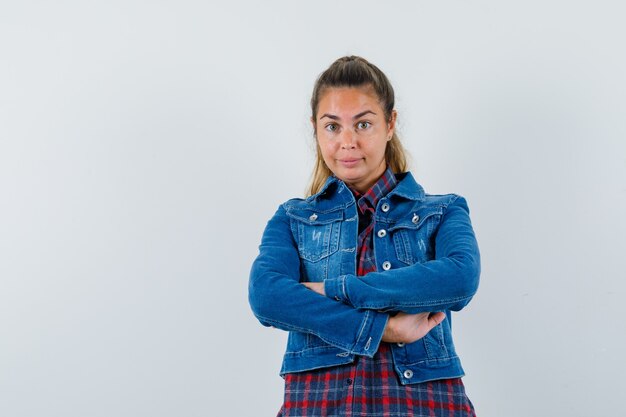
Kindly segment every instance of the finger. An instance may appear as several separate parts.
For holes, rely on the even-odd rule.
[[[438,312],[431,314],[428,319],[429,325],[432,328],[440,324],[446,317],[445,313],[441,312]]]

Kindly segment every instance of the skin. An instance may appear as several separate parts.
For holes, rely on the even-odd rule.
[[[386,118],[378,98],[371,86],[353,87],[330,88],[325,91],[319,102],[316,120],[311,119],[320,151],[325,163],[335,176],[360,193],[367,192],[386,170],[385,149],[394,132],[397,113],[393,111],[390,118]],[[410,314],[400,312],[388,320],[382,340],[393,343],[411,343],[422,338],[434,327],[442,322],[446,316],[443,312]],[[325,297],[324,282],[303,282],[304,286]]]
[[[395,129],[396,113],[394,109],[388,121],[375,93],[370,87],[346,87],[344,88],[332,88],[325,91],[319,102],[316,120],[312,121],[317,140],[322,157],[329,169],[349,186],[361,193],[366,192],[386,170],[385,151],[388,142],[391,138]]]

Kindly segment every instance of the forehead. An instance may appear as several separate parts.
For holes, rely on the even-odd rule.
[[[334,87],[325,89],[322,93],[319,101],[318,110],[319,117],[325,113],[334,114],[340,116],[345,113],[347,117],[365,110],[370,110],[380,114],[383,112],[378,97],[372,88],[368,86],[362,87]]]

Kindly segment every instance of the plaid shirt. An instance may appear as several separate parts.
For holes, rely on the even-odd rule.
[[[419,384],[402,385],[395,372],[392,353],[388,343],[381,342],[379,349],[373,358],[359,356],[353,363],[349,364],[285,375],[285,395],[283,405],[277,417],[313,417],[326,416],[349,417],[355,416],[364,417],[384,416],[475,417],[473,406],[465,393],[464,387],[460,378],[432,381]],[[389,167],[376,183],[362,195],[353,190],[357,204],[359,215],[359,229],[357,259],[357,275],[361,276],[376,270],[373,235],[374,223],[373,218],[378,201],[396,186],[397,180]]]
[[[374,222],[372,221],[378,201],[391,191],[396,186],[397,181],[392,171],[388,168],[375,184],[366,192],[362,195],[355,190],[351,189],[356,199],[359,213],[359,230],[357,260],[357,275],[362,276],[377,269],[374,257],[374,235],[372,232],[374,228]]]

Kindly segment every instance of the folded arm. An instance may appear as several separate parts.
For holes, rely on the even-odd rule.
[[[469,302],[477,290],[480,272],[480,256],[475,236],[471,224],[468,207],[464,198],[458,197],[446,208],[435,239],[435,256],[433,260],[404,267],[381,272],[372,272],[364,276],[346,275],[325,280],[324,292],[328,298],[334,299],[356,308],[411,313],[451,310],[460,310]]]
[[[262,324],[286,330],[304,332],[317,336],[329,344],[354,354],[371,356],[375,353],[382,338],[389,315],[377,311],[358,308],[334,301],[309,290],[299,282],[300,272],[300,260],[290,227],[289,220],[282,205],[266,227],[259,250],[259,254],[252,266],[249,283],[249,301],[254,314]]]

